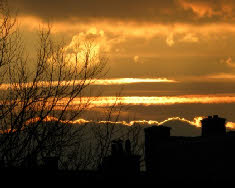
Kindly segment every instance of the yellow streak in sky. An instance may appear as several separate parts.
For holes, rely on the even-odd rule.
[[[71,98],[66,98],[55,100],[53,98],[49,98],[46,102],[46,106],[38,102],[32,108],[41,110],[42,106],[44,109],[48,107],[50,109],[52,105],[54,110],[64,110],[65,106],[67,110],[74,111],[81,110],[84,106],[88,110],[95,108],[109,107],[114,105],[119,106],[121,105],[126,106],[144,106],[165,105],[188,104],[224,104],[235,103],[235,96],[229,96],[197,95],[186,95],[182,96],[173,96],[151,97],[138,97],[134,96],[130,97],[113,97],[115,96],[107,97],[82,97],[74,98],[71,102]],[[53,101],[57,101],[54,105]]]
[[[186,95],[184,96],[171,96],[153,97],[155,96],[149,97],[140,97],[136,96],[128,97],[100,97],[93,100],[89,98],[75,99],[72,101],[71,105],[75,106],[80,104],[89,102],[91,107],[102,107],[109,106],[114,104],[129,105],[142,105],[146,106],[155,105],[164,105],[185,104],[209,104],[230,103],[235,103],[235,96],[224,96],[202,95]],[[59,102],[62,104],[66,104],[67,100],[68,99],[62,99],[64,100]]]
[[[178,82],[174,80],[170,80],[166,78],[113,78],[111,79],[94,79],[88,80],[84,83],[86,84],[93,85],[123,85],[127,84],[146,83],[173,83]],[[39,87],[47,87],[51,86],[54,87],[59,85],[60,86],[67,86],[80,85],[85,82],[82,80],[72,80],[70,81],[65,81],[57,82],[59,81],[48,82],[44,81],[35,83],[34,85],[32,82],[27,83],[23,83],[20,85],[16,83],[10,84],[5,84],[5,83],[0,85],[0,90],[6,90],[12,88],[18,88],[16,89],[22,88]]]
[[[166,78],[118,78],[116,79],[110,79],[102,80],[98,80],[94,83],[97,85],[116,85],[127,84],[144,83],[159,83],[163,82],[167,83],[171,83],[178,82],[174,80],[170,80]]]

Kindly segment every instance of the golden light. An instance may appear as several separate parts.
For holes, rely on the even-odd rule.
[[[91,98],[87,98],[85,97],[81,100],[80,98],[73,101],[72,101],[71,105],[75,106],[81,104],[81,102],[85,104],[85,103],[89,102],[91,107],[96,107],[109,106],[116,103],[123,105],[141,105],[145,106],[156,105],[164,105],[185,104],[209,104],[230,103],[235,103],[235,96],[223,96],[203,95],[186,95],[184,96],[168,96],[154,97],[156,96],[148,97],[138,96],[122,97],[116,98],[118,97],[100,97],[93,100]],[[62,99],[65,101],[61,101],[61,104],[66,103],[67,99]]]
[[[85,84],[96,85],[118,85],[127,84],[146,83],[174,83],[179,82],[174,80],[165,78],[112,78],[108,79],[91,79],[86,81]],[[58,81],[49,82],[43,81],[35,83],[30,82],[28,83],[24,83],[20,84],[20,85],[16,83],[10,84],[0,84],[0,90],[17,89],[23,88],[38,87],[55,87],[59,85],[62,87],[65,86],[70,86],[79,85],[82,83],[84,83],[83,80],[72,80],[68,81],[62,81],[58,82]]]
[[[109,121],[97,121],[97,122],[80,119],[72,121],[60,120],[60,121],[57,118],[49,116],[45,118],[44,117],[43,122],[48,122],[57,121],[67,124],[75,124],[79,125],[92,123],[103,124],[117,124],[127,126],[141,125],[146,126],[150,126],[155,125],[159,126],[171,121],[178,121],[185,122],[189,124],[198,128],[202,127],[201,126],[201,120],[205,117],[196,117],[191,121],[184,118],[178,117],[172,117],[160,122],[159,121],[147,120],[140,120],[127,122],[125,121],[119,121],[115,122]],[[41,120],[40,118],[34,118],[32,119],[27,121],[26,124],[27,125],[32,124],[30,123],[35,123]],[[227,128],[235,129],[235,123],[233,122],[227,122],[226,125]]]

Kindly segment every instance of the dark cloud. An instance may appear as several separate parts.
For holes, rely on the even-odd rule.
[[[171,130],[171,135],[174,136],[200,136],[201,134],[201,128],[198,128],[193,125],[189,124],[191,123],[181,121],[179,120],[171,120],[173,121],[168,121],[162,125],[173,128]]]
[[[21,14],[37,16],[45,19],[52,18],[58,20],[62,20],[72,18],[84,20],[95,19],[123,19],[143,21],[160,22],[164,23],[169,22],[209,22],[222,21],[225,19],[231,18],[235,2],[231,0],[195,0],[191,1],[181,0],[132,0],[128,1],[124,0],[49,0],[9,0],[10,6],[18,9]]]

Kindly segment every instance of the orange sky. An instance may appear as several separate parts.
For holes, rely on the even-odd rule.
[[[210,95],[216,101],[220,100],[220,104],[227,103],[222,108],[212,104],[205,106],[206,111],[202,115],[207,116],[210,111],[223,114],[235,120],[235,114],[231,113],[232,106],[228,107],[228,103],[234,105],[235,101],[225,98],[235,94],[235,58],[234,54],[235,44],[235,1],[231,0],[142,0],[129,1],[123,0],[110,1],[106,0],[49,0],[9,0],[10,7],[18,12],[18,20],[29,54],[33,54],[32,50],[35,45],[32,41],[36,41],[36,33],[39,26],[45,25],[50,21],[55,38],[64,40],[68,49],[72,47],[78,41],[83,41],[90,37],[95,40],[97,53],[106,53],[109,59],[108,64],[110,70],[105,78],[99,82],[106,97],[113,96],[120,90],[120,85],[125,85],[124,92],[125,97],[142,97],[176,97],[188,95]],[[194,112],[201,113],[195,102],[193,106],[189,101],[190,108],[185,105],[183,110],[178,105],[174,106],[181,112],[183,117],[191,117]],[[177,110],[169,109],[165,109],[171,117],[177,114]],[[201,97],[188,99],[192,101],[201,99]],[[165,77],[165,81],[158,80]],[[145,118],[149,117],[146,111]],[[188,112],[182,112],[185,108]]]

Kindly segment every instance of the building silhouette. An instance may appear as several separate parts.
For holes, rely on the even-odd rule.
[[[230,176],[230,171],[235,169],[234,168],[233,160],[235,156],[235,131],[226,132],[226,120],[215,115],[204,119],[201,121],[202,127],[202,131],[201,136],[195,137],[191,137],[171,136],[170,133],[171,128],[163,126],[153,126],[145,129],[145,154],[146,170],[149,175],[156,175],[160,177],[183,178],[187,178],[192,177],[196,178],[211,177],[216,177],[220,178],[224,176]]]
[[[212,118],[212,116],[208,116],[208,118],[206,118],[201,121],[202,127],[202,136],[205,137],[211,137],[225,136],[226,134],[226,129],[225,122],[226,124],[226,119],[218,117],[218,115],[214,115]]]
[[[171,127],[155,125],[144,129],[145,133],[145,141],[144,156],[146,171],[140,171],[141,156],[133,154],[133,147],[130,140],[113,140],[111,146],[111,151],[109,156],[103,158],[98,170],[62,170],[58,169],[60,157],[52,156],[43,157],[39,166],[38,159],[35,155],[28,155],[25,159],[22,168],[13,168],[5,165],[5,161],[0,161],[0,173],[1,177],[41,177],[49,179],[53,178],[57,179],[72,180],[82,183],[105,183],[120,183],[124,181],[139,183],[154,183],[165,184],[174,180],[181,182],[197,182],[203,180],[207,181],[211,179],[222,180],[234,179],[233,174],[235,167],[234,163],[235,153],[235,131],[230,131],[226,130],[226,119],[215,116],[209,116],[201,121],[202,127],[201,132],[201,136],[193,137],[175,136],[171,136]]]
[[[104,173],[112,176],[113,175],[122,175],[120,176],[127,175],[129,176],[137,174],[140,172],[140,157],[142,157],[138,155],[134,155],[131,150],[131,144],[130,140],[126,140],[125,143],[125,148],[123,148],[123,144],[124,145],[122,140],[115,140],[113,141],[112,142],[111,151],[111,155],[104,158],[102,164],[101,169]]]

